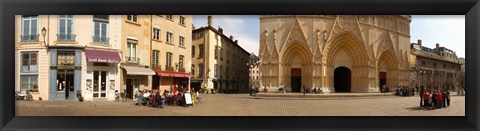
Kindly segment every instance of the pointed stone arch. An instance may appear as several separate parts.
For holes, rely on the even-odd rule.
[[[288,90],[293,90],[292,85],[293,87],[292,79],[292,75],[291,73],[292,69],[301,69],[301,85],[305,85],[311,87],[312,85],[312,56],[313,56],[309,49],[303,44],[298,43],[294,43],[292,44],[288,44],[289,46],[285,48],[284,52],[282,54],[279,66],[282,73],[280,80],[285,86]]]
[[[391,91],[395,86],[398,86],[400,82],[399,79],[399,75],[403,74],[399,68],[400,65],[398,64],[400,63],[392,49],[389,49],[382,52],[381,53],[376,61],[377,73],[379,75],[378,80],[377,79],[379,85],[377,86],[380,88],[382,83],[380,83],[382,78],[379,76],[381,75],[383,71],[380,71],[380,68],[382,63],[385,64],[386,71],[383,72],[386,73],[386,86],[390,88]]]
[[[331,39],[323,51],[323,60],[326,67],[326,78],[325,85],[331,90],[333,90],[333,73],[334,67],[339,65],[334,65],[335,57],[342,50],[346,52],[350,58],[352,65],[352,79],[351,92],[363,92],[368,91],[368,81],[369,57],[363,42],[359,41],[352,33],[348,32],[343,32]]]

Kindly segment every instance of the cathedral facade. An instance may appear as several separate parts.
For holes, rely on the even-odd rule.
[[[392,90],[396,86],[403,85],[410,86],[409,69],[410,35],[410,28],[411,16],[405,15],[323,15],[289,16],[267,15],[265,16],[260,16],[260,47],[259,52],[260,60],[260,64],[259,68],[261,80],[261,90],[266,88],[268,92],[277,92],[279,88],[283,88],[290,92],[300,92],[303,86],[313,89],[314,88],[320,89],[324,92],[379,92],[383,84]]]

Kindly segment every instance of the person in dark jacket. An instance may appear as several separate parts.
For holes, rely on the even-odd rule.
[[[419,93],[420,99],[420,106],[423,107],[424,107],[424,104],[422,103],[423,99],[423,94],[425,93],[424,90],[423,85],[420,89],[420,95]],[[418,90],[418,85],[417,88]]]
[[[437,101],[436,100],[437,96],[436,98],[437,92],[436,90],[433,90],[432,94],[431,92],[432,96],[431,98],[433,105],[433,107],[436,108],[437,106]]]
[[[446,96],[446,92],[445,88],[443,88],[441,93],[442,95],[442,107],[445,108],[446,106],[446,98],[447,100]]]

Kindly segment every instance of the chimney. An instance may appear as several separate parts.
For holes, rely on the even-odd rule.
[[[440,47],[439,43],[436,43],[436,48],[439,48]]]
[[[422,40],[420,39],[418,39],[417,42],[418,45],[422,46]]]
[[[238,40],[233,41],[236,42],[234,43],[238,45]]]
[[[192,30],[195,30],[195,26],[196,25],[192,24]]]
[[[209,15],[208,18],[208,26],[211,26],[212,24],[212,16]]]
[[[219,25],[218,30],[222,35],[223,33],[223,29],[221,28],[220,27]]]
[[[231,36],[230,34],[230,38],[233,42],[234,38],[232,35]]]

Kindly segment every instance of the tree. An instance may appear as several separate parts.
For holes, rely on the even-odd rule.
[[[249,71],[252,72],[252,69],[257,68],[258,68],[259,64],[260,64],[260,60],[259,56],[257,56],[252,52],[249,58],[249,60],[247,64],[248,68],[249,66]],[[258,89],[259,87],[259,80],[254,80],[250,75],[250,79],[249,84],[251,89]]]

